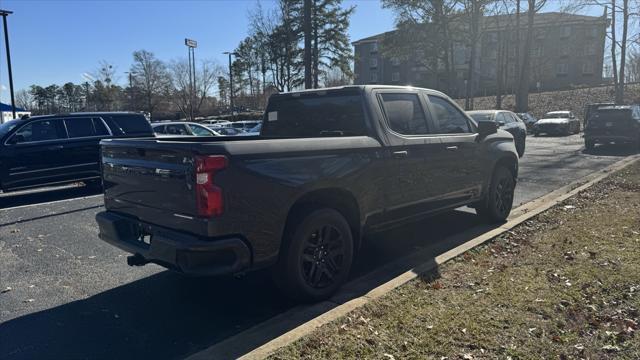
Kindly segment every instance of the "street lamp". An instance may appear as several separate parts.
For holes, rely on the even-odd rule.
[[[190,93],[190,116],[192,123],[194,120],[194,95],[196,86],[195,59],[195,54],[194,50],[197,46],[197,41],[191,39],[185,38],[185,44],[188,48],[189,62],[189,70],[188,68],[189,73]]]
[[[5,44],[7,56],[7,62],[9,82],[11,103],[12,109],[12,113],[14,120],[16,117],[16,112],[14,92],[13,83],[11,62],[9,41],[7,21],[7,16],[13,13],[12,11],[4,10],[0,9],[0,15],[3,19],[3,23]],[[0,118],[0,122],[2,121]]]
[[[232,117],[234,117],[234,92],[233,83],[232,62],[232,55],[237,56],[237,52],[223,52],[223,54],[227,54],[228,56],[229,75],[230,83],[230,105]]]

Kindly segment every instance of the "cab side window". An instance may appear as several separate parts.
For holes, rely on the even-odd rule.
[[[54,119],[50,120],[46,120],[34,121],[22,127],[9,139],[8,143],[13,144],[27,143],[41,141],[49,141],[63,139],[67,139],[67,133],[61,119]]]
[[[432,95],[427,95],[431,106],[432,114],[435,118],[435,123],[437,127],[435,133],[442,134],[471,133],[471,131],[466,116],[456,107],[447,100],[441,97]]]
[[[414,93],[385,93],[380,95],[382,102],[384,112],[390,129],[402,135],[421,135],[428,134],[427,124],[424,110],[421,105],[418,95]]]

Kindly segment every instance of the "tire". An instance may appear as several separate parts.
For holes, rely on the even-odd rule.
[[[292,226],[284,238],[278,262],[274,268],[273,275],[276,285],[289,297],[297,301],[310,302],[316,302],[327,298],[334,294],[347,279],[353,261],[354,243],[350,227],[345,218],[337,210],[326,208],[311,211],[300,221]]]
[[[514,193],[516,180],[511,172],[504,166],[500,166],[495,169],[492,177],[488,192],[484,200],[480,202],[476,209],[476,213],[491,223],[500,223],[506,221],[513,206]]]
[[[533,133],[534,137],[539,137],[539,131],[538,133],[537,131]]]
[[[585,140],[585,149],[591,151],[589,150],[593,150],[595,147],[595,142],[591,140]]]
[[[520,158],[523,157],[524,153],[525,153],[526,141],[524,137],[519,141],[515,143],[517,153]]]

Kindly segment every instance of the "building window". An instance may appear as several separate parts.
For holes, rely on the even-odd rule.
[[[371,53],[375,53],[378,52],[378,44],[379,43],[376,42],[372,43],[371,49]]]
[[[585,54],[588,55],[595,55],[596,53],[596,48],[595,44],[589,44],[585,49]]]
[[[599,33],[600,33],[600,29],[597,27],[592,27],[587,31],[587,35],[592,38],[594,38],[598,37]]]
[[[515,77],[516,75],[516,68],[515,63],[509,63],[507,69],[507,76],[510,77]]]
[[[370,61],[370,67],[372,68],[376,68],[378,65],[378,59],[376,58],[371,58]]]
[[[370,82],[374,83],[378,81],[378,76],[377,72],[373,72],[371,73],[370,74]]]
[[[392,82],[398,82],[400,79],[400,73],[398,72],[393,72],[392,75],[392,79],[391,77]]]
[[[560,55],[564,57],[569,56],[569,47],[567,46],[561,46],[560,49]]]
[[[391,60],[391,64],[394,66],[399,66],[400,64],[400,59],[396,57],[393,57]]]
[[[543,29],[539,29],[535,30],[535,38],[538,39],[544,39],[545,35],[545,30]]]
[[[543,52],[543,48],[541,44],[538,44],[534,46],[536,47],[531,48],[530,52],[530,56],[533,57],[541,57]]]
[[[582,71],[583,75],[592,75],[594,72],[594,63],[589,61],[582,64]]]
[[[566,63],[559,63],[558,65],[557,63],[556,74],[559,76],[564,76],[568,74],[568,64]]]
[[[488,50],[488,58],[493,60],[497,59],[497,49],[493,48]]]
[[[569,37],[571,34],[571,28],[568,26],[562,26],[561,28],[561,32],[560,36],[563,37]]]

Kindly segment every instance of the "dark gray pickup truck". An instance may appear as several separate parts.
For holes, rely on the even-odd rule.
[[[235,274],[272,266],[275,280],[288,295],[301,300],[318,300],[330,296],[347,278],[353,260],[364,234],[465,205],[473,206],[478,213],[493,222],[504,221],[510,213],[518,169],[518,159],[512,135],[496,128],[495,122],[475,122],[444,94],[427,89],[383,86],[349,86],[336,88],[278,94],[269,98],[260,137],[209,137],[102,140],[102,161],[106,211],[97,214],[101,239],[133,254],[128,259],[129,265],[142,265],[151,262],[188,274],[201,275]]]

